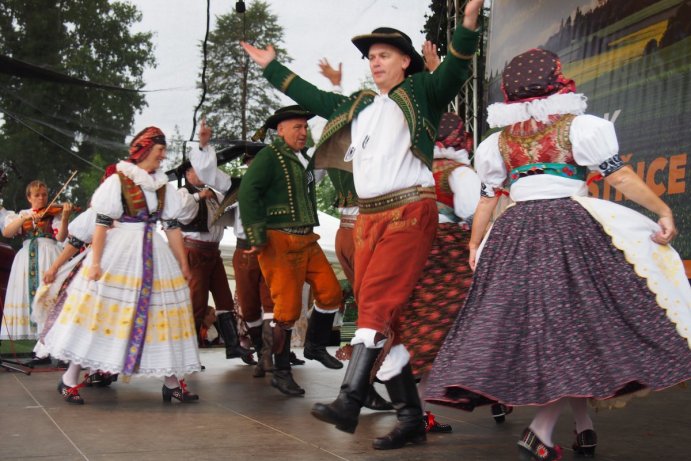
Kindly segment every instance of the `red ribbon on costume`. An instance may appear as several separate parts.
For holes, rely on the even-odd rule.
[[[588,178],[586,182],[586,185],[590,185],[593,182],[602,180],[605,178],[599,173],[595,173]]]

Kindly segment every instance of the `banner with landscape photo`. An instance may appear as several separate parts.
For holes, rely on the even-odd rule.
[[[565,75],[575,80],[578,91],[588,96],[588,113],[604,117],[614,122],[619,140],[621,156],[655,192],[673,208],[680,235],[672,244],[686,262],[687,275],[691,275],[691,195],[688,156],[691,144],[691,0],[544,0],[529,2],[518,0],[492,0],[492,6],[486,72],[488,104],[502,100],[500,81],[502,69],[512,57],[531,48],[542,48],[555,52],[561,57]],[[590,192],[594,196],[619,202],[624,198],[601,181],[591,183]]]

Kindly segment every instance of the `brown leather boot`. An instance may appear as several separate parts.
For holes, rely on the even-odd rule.
[[[305,394],[305,390],[298,385],[293,378],[291,371],[290,358],[289,360],[290,350],[291,330],[283,330],[282,334],[284,335],[283,347],[281,351],[275,353],[275,361],[273,375],[271,385],[286,395],[295,396],[301,396]],[[273,328],[281,328],[279,325]]]

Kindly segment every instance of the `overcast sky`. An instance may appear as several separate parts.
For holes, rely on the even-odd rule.
[[[371,32],[375,27],[388,26],[401,30],[410,36],[417,49],[421,49],[424,37],[421,32],[430,0],[268,0],[273,12],[284,29],[285,48],[294,61],[289,66],[302,77],[323,88],[330,88],[328,81],[318,73],[317,61],[324,56],[333,64],[344,62],[343,88],[346,94],[360,88],[360,83],[369,73],[368,66],[350,40],[353,36]],[[190,139],[194,109],[199,102],[200,94],[195,85],[202,63],[200,44],[204,37],[206,17],[206,0],[131,0],[143,14],[142,22],[134,29],[154,32],[155,55],[158,63],[156,69],[147,69],[144,74],[147,90],[165,90],[147,94],[148,107],[135,118],[134,133],[149,125],[158,125],[168,136],[172,135],[176,125],[185,139]],[[215,16],[233,11],[236,0],[211,0],[211,29],[215,24]],[[250,6],[253,0],[245,0],[246,6]]]

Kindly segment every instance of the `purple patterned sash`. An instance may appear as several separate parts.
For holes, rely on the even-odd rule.
[[[143,242],[143,252],[142,256],[143,264],[142,283],[138,298],[130,337],[127,345],[125,362],[122,374],[126,376],[132,375],[138,367],[141,358],[147,326],[148,313],[152,291],[154,274],[153,261],[153,238],[154,226],[159,216],[159,212],[150,213],[145,209],[138,211],[137,216],[133,217],[126,214],[122,216],[121,221],[126,223],[141,222],[145,223]]]

